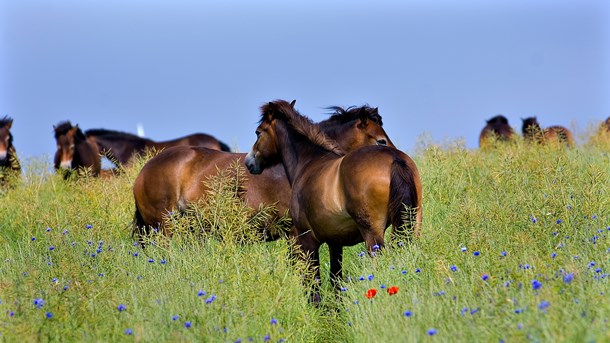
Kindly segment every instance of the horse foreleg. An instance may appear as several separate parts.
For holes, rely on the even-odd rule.
[[[297,241],[301,250],[301,256],[308,264],[309,274],[313,279],[311,284],[310,303],[319,304],[321,300],[320,289],[320,274],[319,251],[320,244],[311,235],[307,234],[299,237]]]
[[[331,283],[334,289],[337,290],[342,279],[342,263],[343,247],[340,245],[329,245],[330,261],[330,269]]]

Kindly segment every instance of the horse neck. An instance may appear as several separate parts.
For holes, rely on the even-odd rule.
[[[98,167],[100,163],[99,150],[98,152],[97,146],[85,140],[75,140],[75,149],[73,158],[74,162],[72,163],[77,166],[92,167],[95,171]]]
[[[319,160],[325,156],[337,156],[332,153],[313,143],[309,139],[289,128],[287,124],[281,121],[277,121],[275,130],[278,141],[278,148],[286,174],[291,185],[302,175],[304,169],[314,161]]]

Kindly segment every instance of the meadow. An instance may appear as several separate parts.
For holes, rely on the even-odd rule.
[[[184,229],[186,219],[171,217],[177,233],[170,239],[153,235],[144,249],[132,238],[130,225],[134,208],[131,185],[144,161],[111,179],[83,178],[66,181],[49,171],[49,163],[39,160],[21,161],[28,167],[21,180],[0,196],[0,341],[92,341],[315,342],[438,342],[610,341],[610,171],[610,146],[599,144],[566,149],[550,146],[529,146],[520,142],[490,150],[469,150],[457,141],[443,145],[422,144],[412,156],[419,167],[423,185],[423,222],[421,238],[400,247],[388,247],[373,257],[366,255],[363,243],[344,251],[344,284],[337,294],[329,286],[327,249],[322,249],[323,302],[318,308],[308,303],[302,263],[290,259],[290,241],[258,242],[240,203],[219,197],[205,202],[188,223],[199,223],[204,212],[214,228],[211,232],[194,234]]]

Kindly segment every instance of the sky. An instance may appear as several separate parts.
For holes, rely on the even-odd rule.
[[[41,157],[50,160],[56,148],[52,126],[66,119],[84,129],[105,128],[135,133],[141,124],[147,137],[161,142],[199,131],[210,134],[240,151],[248,151],[253,143],[261,105],[274,99],[297,100],[296,109],[318,122],[328,117],[325,107],[369,104],[379,108],[387,134],[400,149],[411,153],[420,142],[464,141],[468,148],[478,147],[478,136],[487,118],[503,113],[520,132],[521,118],[536,115],[542,126],[561,125],[582,130],[610,116],[610,2],[605,0],[577,1],[562,0],[362,1],[269,1],[45,0],[4,0],[0,2],[0,116],[9,115],[14,119],[12,131],[19,158]]]

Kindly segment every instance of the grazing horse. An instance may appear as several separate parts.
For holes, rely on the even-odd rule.
[[[102,129],[92,129],[85,132],[86,136],[97,144],[101,153],[111,161],[115,163],[120,163],[126,166],[130,164],[134,155],[142,154],[148,149],[153,149],[160,150],[174,146],[199,146],[217,150],[230,151],[230,148],[224,143],[209,135],[201,133],[193,134],[172,140],[157,142],[150,139],[141,137],[128,133],[117,131]]]
[[[330,247],[330,272],[333,285],[337,288],[342,272],[342,255],[344,246],[350,246],[364,241],[370,254],[384,246],[384,234],[387,227],[392,224],[395,232],[406,235],[408,239],[418,236],[421,219],[421,185],[418,170],[413,160],[403,152],[387,146],[366,146],[347,153],[306,117],[302,116],[286,101],[276,100],[261,107],[262,116],[256,132],[257,139],[245,160],[248,170],[253,174],[260,174],[267,168],[279,163],[283,164],[292,189],[290,212],[294,227],[291,234],[302,251],[301,256],[309,259],[313,274],[319,281],[319,247],[325,243]],[[320,301],[319,287],[315,282],[310,300],[316,303]]]
[[[212,175],[216,175],[219,169],[226,169],[237,161],[243,166],[246,154],[232,153],[191,146],[179,146],[166,149],[151,159],[145,164],[134,182],[135,215],[133,229],[134,236],[147,234],[150,227],[158,228],[163,234],[172,235],[164,225],[164,216],[170,211],[184,211],[188,206],[204,196],[207,186],[203,181]],[[335,111],[330,118],[320,123],[323,130],[336,139],[343,149],[350,151],[366,145],[393,145],[382,127],[382,119],[376,108],[364,106],[345,109],[338,107],[329,108]],[[261,175],[251,175],[245,179],[243,199],[250,208],[257,209],[260,204],[276,204],[277,216],[271,218],[268,227],[263,228],[265,240],[274,240],[280,238],[281,230],[271,231],[273,223],[288,211],[291,189],[282,164],[266,169]]]
[[[526,141],[530,142],[534,142],[542,144],[546,142],[553,142],[556,144],[563,144],[569,147],[574,147],[574,138],[571,132],[566,128],[562,126],[553,126],[542,129],[539,124],[536,117],[529,117],[525,119],[522,119],[523,123],[522,128],[522,133]]]
[[[6,180],[5,174],[11,173],[16,174],[20,173],[21,167],[16,154],[16,151],[13,145],[13,137],[10,131],[14,119],[5,116],[0,119],[0,184],[4,184]]]
[[[89,170],[93,176],[99,176],[101,168],[101,157],[96,144],[87,139],[81,130],[78,125],[74,126],[68,121],[58,123],[54,128],[54,132],[57,145],[57,150],[54,157],[54,166],[56,170],[61,169],[65,171],[75,170],[80,168],[84,168]],[[71,173],[65,173],[63,177],[68,178]]]
[[[479,141],[479,146],[482,148],[487,147],[490,136],[494,136],[498,141],[511,141],[514,137],[514,131],[510,126],[507,118],[502,115],[497,115],[486,121],[486,126],[482,130],[480,134]]]

